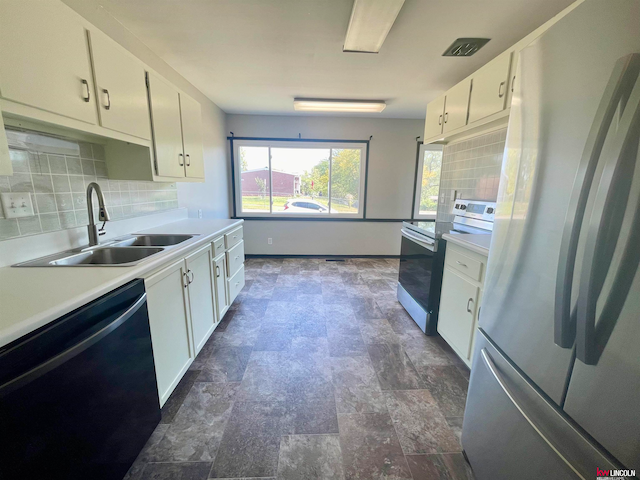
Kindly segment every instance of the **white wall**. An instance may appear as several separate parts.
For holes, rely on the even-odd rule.
[[[416,138],[423,133],[424,121],[417,120],[360,118],[347,118],[320,116],[280,116],[236,115],[228,114],[227,119],[227,130],[237,136],[296,138],[299,134],[306,139],[334,139],[367,140],[372,135],[369,151],[368,185],[366,205],[367,219],[397,219],[398,222],[271,221],[247,220],[245,224],[245,248],[247,254],[292,254],[399,255],[401,220],[411,218],[416,154]],[[273,238],[273,245],[268,245],[267,238]]]
[[[189,217],[195,217],[199,208],[203,209],[203,218],[227,218],[231,215],[230,169],[226,156],[226,130],[225,125],[226,115],[222,110],[152,51],[141,41],[105,10],[92,2],[85,2],[81,0],[61,0],[66,4],[176,86],[201,103],[203,127],[203,140],[205,167],[205,184],[182,183],[178,185],[178,199],[181,207],[188,207]]]

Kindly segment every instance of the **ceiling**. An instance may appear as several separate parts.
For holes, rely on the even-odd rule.
[[[406,0],[404,5],[379,54],[342,53],[342,47],[352,7],[352,0],[86,0],[102,6],[165,61],[225,111],[231,113],[294,115],[293,98],[300,97],[386,100],[388,106],[383,113],[365,115],[392,118],[424,118],[427,103],[503,51],[570,4],[573,0]],[[442,52],[458,37],[484,37],[493,39],[471,58],[441,57]]]

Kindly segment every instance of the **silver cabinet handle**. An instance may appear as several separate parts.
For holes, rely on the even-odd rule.
[[[185,157],[187,161],[186,165],[189,166],[191,165],[190,160],[190,154],[186,154]]]
[[[456,261],[457,264],[463,267],[468,268],[467,265],[459,261]]]
[[[444,123],[446,124],[448,121],[448,112],[445,112],[444,117]]]
[[[504,81],[502,81],[499,86],[498,94],[499,98],[502,98],[504,95],[503,87],[504,87],[506,82]]]
[[[220,271],[220,269],[218,265],[216,265],[216,277],[219,278],[221,274]]]
[[[106,96],[107,100],[107,104],[105,105],[104,106],[105,110],[110,110],[111,103],[110,100],[110,95],[108,90],[106,89],[102,89],[103,92]]]
[[[516,76],[514,75],[512,79],[511,87],[511,91],[513,94],[514,90],[514,87]]]
[[[86,90],[86,96],[82,97],[85,102],[89,102],[90,100],[90,91],[89,86],[87,80],[83,79],[82,78],[81,82],[84,86]]]
[[[470,307],[470,305],[473,301],[473,298],[469,298],[467,304],[466,310],[468,313],[472,313],[472,311]]]
[[[443,117],[442,113],[439,117],[438,123],[441,127],[442,124]]]
[[[185,282],[184,283],[184,288],[187,288],[189,284],[189,281],[188,272],[184,272],[183,274]]]
[[[180,166],[184,166],[183,155],[182,153],[179,153],[179,164]]]
[[[189,269],[187,273],[190,275],[189,284],[193,283],[194,279],[194,273],[190,270]]]
[[[235,257],[235,261],[236,260],[240,258],[239,255]]]

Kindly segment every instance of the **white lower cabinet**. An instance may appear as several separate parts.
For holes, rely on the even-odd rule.
[[[214,279],[211,258],[211,244],[186,257],[189,303],[194,347],[196,356],[198,354],[212,333],[216,324]]]
[[[161,407],[165,403],[197,355],[206,343],[244,285],[244,268],[241,262],[234,264],[237,271],[229,278],[227,262],[230,252],[219,246],[224,244],[222,236],[212,242],[203,246],[145,279],[145,284],[158,389]],[[241,244],[232,257],[240,256],[245,259]],[[221,253],[213,259],[213,253],[217,245]],[[233,231],[236,236],[242,236],[242,227]]]
[[[190,330],[190,324],[185,260],[181,260],[161,270],[145,280],[150,327],[160,402],[162,407],[194,359]]]
[[[230,305],[228,298],[227,286],[227,279],[226,254],[222,253],[213,262],[215,273],[215,283],[217,307],[218,321],[221,321],[228,309]]]
[[[473,347],[475,343],[475,335],[482,294],[484,271],[486,267],[486,257],[453,244],[448,243],[445,258],[445,263],[438,320],[438,332],[464,362],[470,367],[473,356]]]

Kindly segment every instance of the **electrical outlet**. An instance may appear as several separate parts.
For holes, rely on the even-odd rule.
[[[202,216],[202,209],[198,209],[198,218],[200,218],[201,220]]]
[[[268,238],[268,244],[271,245],[272,245],[273,241],[272,243],[272,238]]]
[[[35,215],[33,205],[33,201],[29,192],[18,192],[16,193],[1,193],[0,198],[2,202],[3,210],[5,218],[12,218],[33,216]]]

